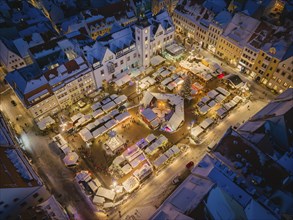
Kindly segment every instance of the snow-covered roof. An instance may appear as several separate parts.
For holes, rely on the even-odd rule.
[[[199,126],[197,126],[191,129],[191,135],[193,138],[197,138],[201,133],[203,133],[204,130]]]
[[[192,219],[187,216],[190,212],[194,210],[203,199],[213,186],[213,184],[210,180],[201,178],[193,175],[189,175],[184,181],[163,203],[151,218],[152,220],[163,219]]]
[[[212,11],[217,14],[218,13],[226,9],[227,4],[225,0],[205,0],[203,4],[204,7]]]
[[[213,219],[231,219],[229,220],[236,219],[245,219],[245,214],[243,208],[233,199],[224,191],[220,188],[219,187],[215,187],[215,188],[211,190],[207,198],[206,207],[208,210]]]
[[[208,118],[206,119],[199,124],[200,127],[204,129],[208,128],[210,125],[214,123],[214,120],[212,118]]]
[[[27,36],[23,38],[19,38],[13,41],[14,44],[22,58],[29,56],[28,49],[31,47],[44,43],[44,41],[42,37],[39,33],[33,33],[29,36]]]
[[[250,37],[254,32],[258,25],[259,25],[260,21],[244,14],[239,12],[234,15],[231,21],[225,29],[223,33],[223,36],[227,39],[231,39],[234,44],[238,44],[238,46],[243,47],[248,41]]]
[[[247,219],[263,219],[271,220],[275,220],[279,219],[277,218],[269,211],[261,205],[256,201],[252,199],[250,203],[246,206],[245,211],[244,209]]]
[[[214,18],[213,22],[217,25],[218,25],[222,28],[225,29],[226,27],[232,19],[232,16],[230,12],[224,10],[224,11],[219,12]]]
[[[113,201],[116,195],[116,193],[114,191],[107,189],[103,187],[99,187],[98,192],[97,190],[96,196],[98,196],[103,197],[112,201]]]

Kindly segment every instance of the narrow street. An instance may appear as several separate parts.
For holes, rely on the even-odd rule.
[[[61,152],[55,150],[51,143],[52,141],[49,137],[36,135],[36,126],[22,105],[14,95],[12,90],[8,90],[0,96],[1,103],[0,108],[13,124],[15,129],[21,137],[22,147],[26,155],[32,160],[32,164],[44,182],[50,192],[52,192],[65,209],[70,208],[70,211],[76,213],[68,213],[76,216],[76,218],[79,214],[81,219],[96,219],[93,209],[83,195],[80,189],[74,181],[74,172],[65,167],[62,158]],[[14,107],[10,102],[13,98],[18,104]],[[16,120],[17,116],[21,119]],[[26,123],[28,127],[25,126]]]

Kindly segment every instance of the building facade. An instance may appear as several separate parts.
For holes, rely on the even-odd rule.
[[[281,93],[287,89],[288,88],[292,88],[293,86],[293,56],[290,57],[280,62],[279,63],[277,69],[274,73],[272,77],[270,79],[267,85],[267,87],[279,93]]]
[[[26,66],[26,64],[25,62],[17,52],[16,48],[12,45],[6,40],[4,39],[0,39],[0,61],[1,65],[5,68],[6,72],[8,72],[12,71],[16,69],[19,69]]]
[[[219,39],[216,48],[216,56],[222,59],[229,64],[235,67],[237,66],[240,60],[243,50],[251,36],[259,25],[259,21],[243,13],[236,13],[233,17],[231,21],[225,29],[223,33]]]
[[[82,98],[94,91],[96,87],[94,77],[91,69],[83,57],[78,57],[55,68],[42,73],[33,65],[29,66],[18,71],[14,71],[8,74],[6,78],[7,81],[15,92],[23,104],[30,112],[34,119],[38,120],[49,115],[52,115],[65,108],[70,106]],[[38,75],[28,75],[28,73],[33,72],[38,71]]]

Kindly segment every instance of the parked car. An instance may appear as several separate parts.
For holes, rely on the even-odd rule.
[[[195,162],[191,161],[187,163],[186,166],[187,169],[191,169],[194,165],[194,163]]]
[[[16,102],[13,100],[11,100],[11,104],[14,106],[17,106]]]
[[[177,177],[173,178],[172,183],[173,184],[175,185],[179,183],[180,181],[180,180],[179,176],[175,176]]]

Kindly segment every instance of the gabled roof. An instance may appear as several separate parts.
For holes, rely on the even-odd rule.
[[[249,39],[257,27],[260,22],[258,20],[248,16],[242,13],[236,13],[233,17],[231,21],[228,25],[223,33],[223,36],[234,41],[237,44],[241,46],[245,46],[244,45]]]

